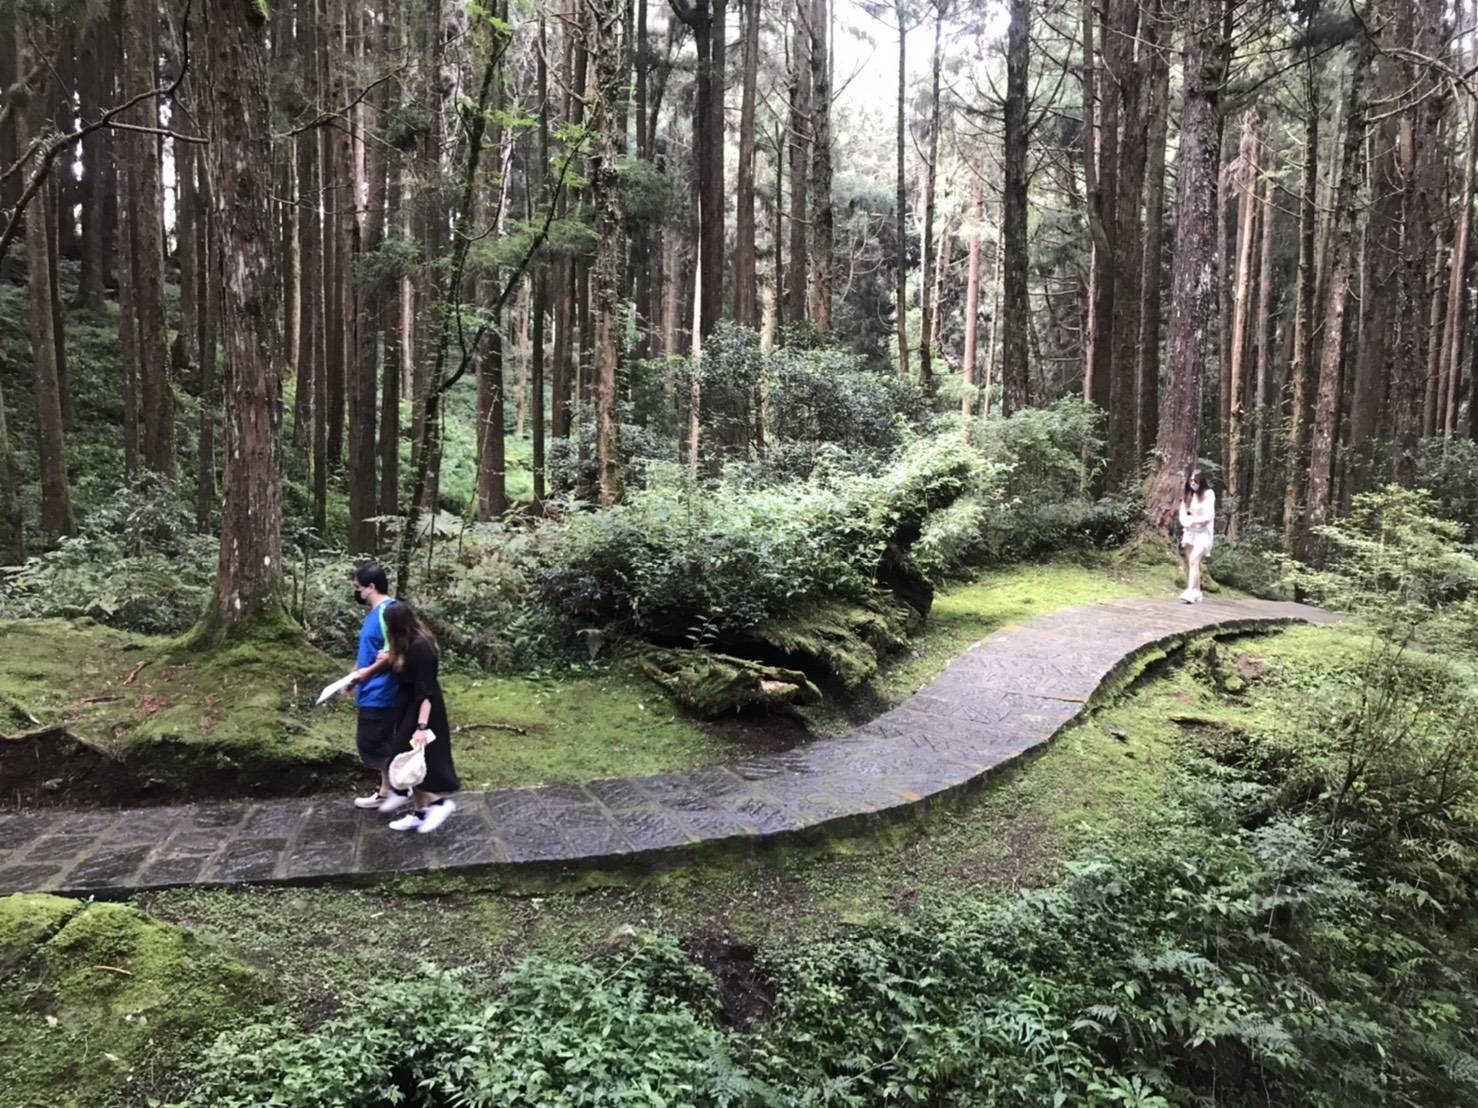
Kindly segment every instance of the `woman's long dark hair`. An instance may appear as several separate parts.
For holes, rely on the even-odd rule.
[[[1184,488],[1184,504],[1188,507],[1194,494],[1203,493],[1209,490],[1209,486],[1201,469],[1195,468],[1187,476]],[[1192,490],[1192,481],[1199,481],[1199,490]]]
[[[434,654],[439,654],[439,645],[432,631],[406,603],[397,601],[386,606],[384,614],[388,648],[393,660],[393,669],[401,671],[406,656],[412,644],[417,641],[425,643]]]

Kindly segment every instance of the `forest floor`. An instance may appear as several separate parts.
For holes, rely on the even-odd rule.
[[[0,899],[0,977],[28,958],[45,957],[51,981],[0,991],[0,1060],[20,1096],[3,1104],[131,1104],[180,1092],[181,1066],[217,1028],[269,1001],[296,1020],[310,1025],[352,1003],[373,982],[391,979],[414,961],[461,967],[476,980],[489,980],[525,955],[580,959],[607,949],[632,929],[673,936],[719,976],[726,1003],[741,1007],[767,1006],[766,983],[751,971],[756,949],[781,949],[859,925],[900,920],[938,898],[1003,892],[1048,882],[1074,854],[1097,840],[1135,836],[1186,759],[1215,751],[1222,738],[1248,731],[1297,728],[1308,685],[1324,667],[1357,657],[1362,640],[1349,630],[1301,627],[1214,644],[1201,640],[1154,666],[1031,758],[1021,759],[977,791],[881,833],[832,840],[824,847],[721,858],[649,877],[586,877],[512,892],[444,886],[433,896],[412,880],[365,889],[260,887],[173,890],[137,895],[127,904],[73,908],[49,898],[10,898],[33,916],[57,917],[39,931],[3,927],[5,901]],[[180,999],[151,991],[154,969],[181,973]],[[187,974],[179,965],[181,934],[195,959]],[[223,986],[232,990],[233,1003],[220,1003]],[[135,977],[102,971],[132,967]]]
[[[120,633],[86,619],[9,622],[0,626],[10,648],[0,654],[0,734],[42,734],[48,755],[11,741],[0,748],[7,779],[5,806],[81,803],[159,803],[178,798],[289,795],[350,788],[362,775],[353,749],[354,711],[348,697],[314,709],[316,692],[348,665],[307,645],[246,644],[199,659],[178,654],[173,639]],[[1174,566],[1091,552],[1038,564],[1004,567],[940,591],[928,620],[904,652],[887,659],[873,680],[790,717],[728,719],[710,723],[690,718],[627,659],[532,676],[449,673],[444,680],[460,775],[469,789],[564,783],[695,767],[798,744],[811,736],[844,732],[913,694],[966,648],[998,628],[1054,609],[1120,597],[1173,593]],[[64,729],[76,740],[58,745],[52,737]]]

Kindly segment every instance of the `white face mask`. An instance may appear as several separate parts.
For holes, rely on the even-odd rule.
[[[1190,488],[1192,492],[1199,492],[1201,487],[1200,483],[1196,481],[1190,481]]]

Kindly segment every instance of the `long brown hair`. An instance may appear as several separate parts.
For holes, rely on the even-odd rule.
[[[1193,495],[1199,496],[1209,490],[1209,486],[1201,469],[1197,468],[1188,473],[1184,489],[1184,505],[1189,507]],[[1199,481],[1199,490],[1192,490],[1192,481]]]
[[[391,655],[393,668],[398,672],[402,669],[408,650],[416,640],[426,644],[434,654],[439,655],[439,646],[435,635],[420,617],[404,602],[394,601],[387,606],[384,613],[387,646]]]

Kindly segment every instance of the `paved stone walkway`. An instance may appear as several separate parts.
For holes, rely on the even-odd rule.
[[[1094,693],[1142,653],[1201,630],[1247,631],[1295,621],[1332,622],[1334,617],[1306,606],[1255,601],[1212,601],[1194,607],[1167,600],[1134,599],[1063,610],[997,632],[956,659],[942,675],[900,706],[846,735],[741,762],[640,778],[462,794],[459,810],[441,831],[425,836],[388,831],[384,817],[354,809],[345,796],[123,810],[39,811],[0,816],[0,891],[119,892],[153,887],[251,882],[296,882],[461,869],[504,871],[578,863],[598,866],[654,863],[701,845],[723,842],[754,843],[859,824],[958,789],[1048,740],[1081,712]]]

